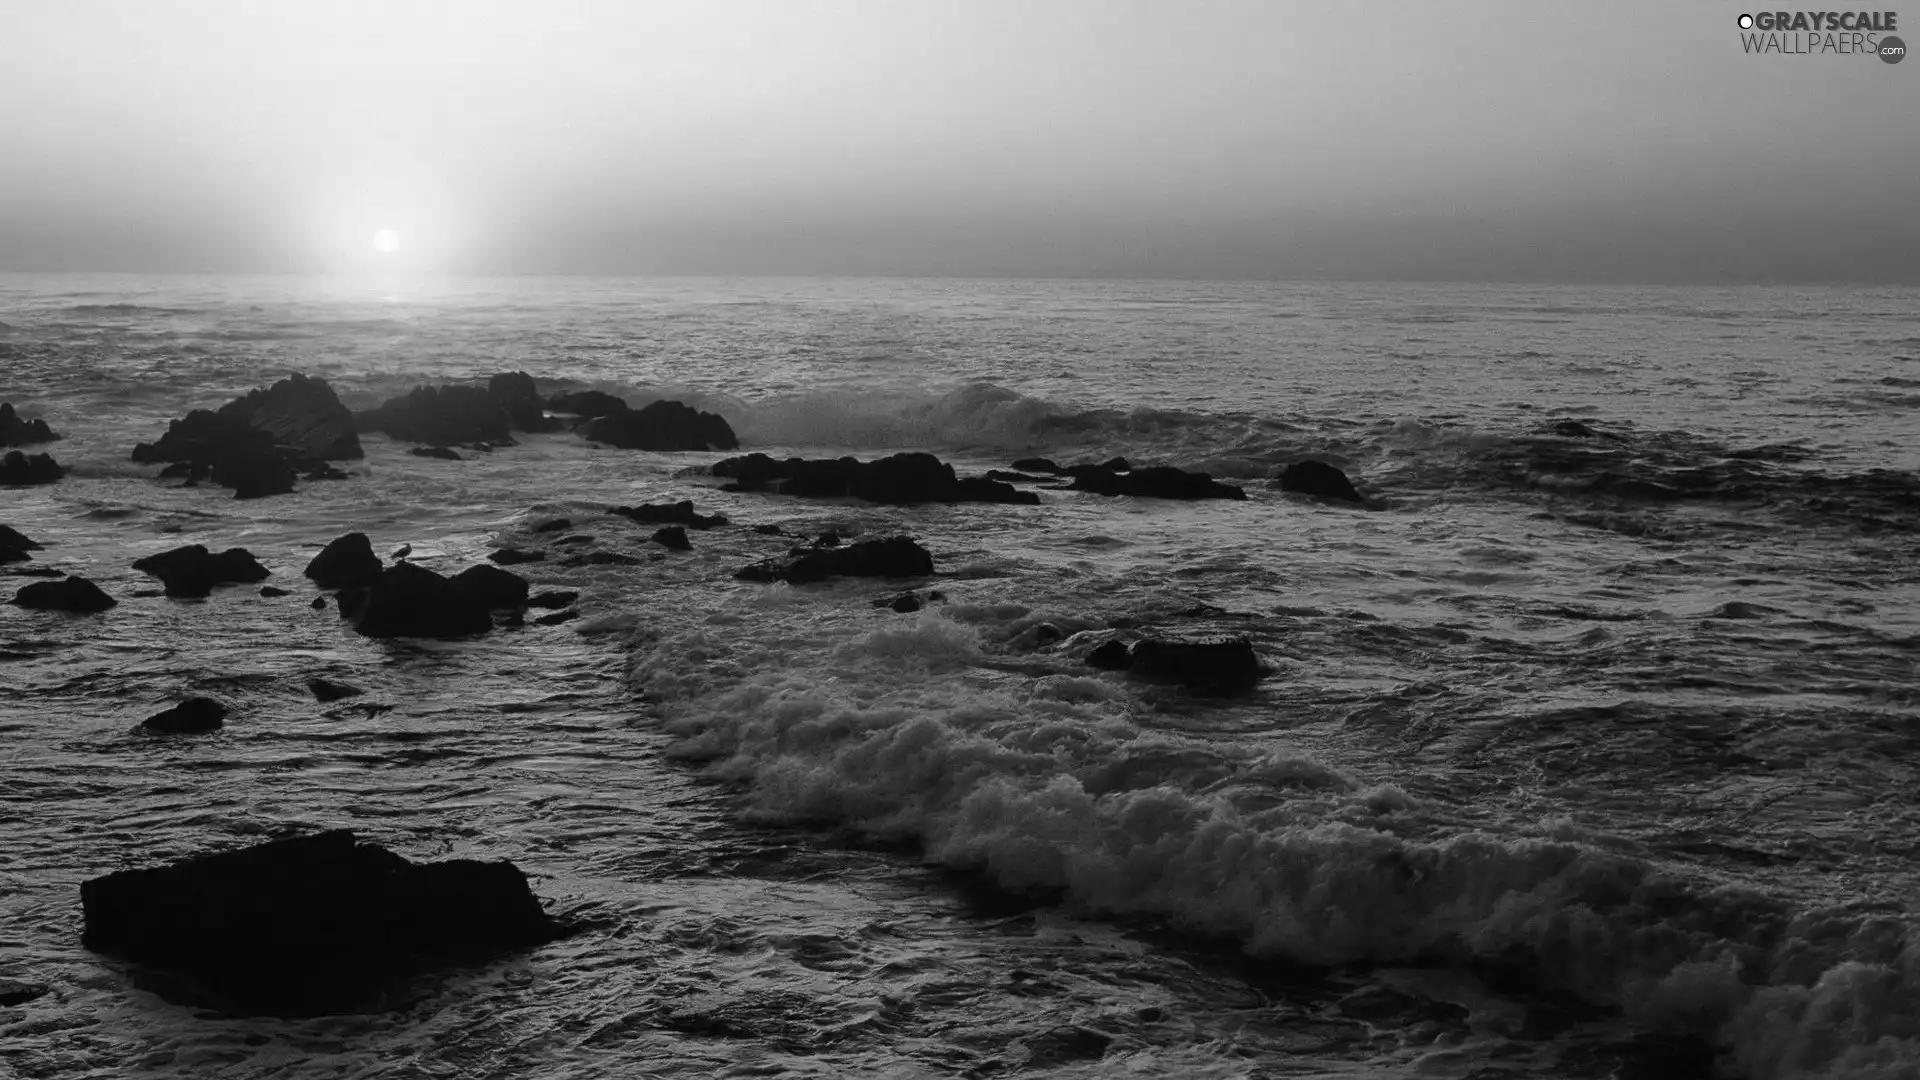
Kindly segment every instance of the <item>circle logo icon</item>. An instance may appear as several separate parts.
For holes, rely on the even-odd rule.
[[[1752,15],[1748,14],[1743,14],[1738,17],[1737,21],[1739,28],[1743,30],[1752,29],[1754,25],[1754,19]]]
[[[1897,64],[1905,58],[1906,50],[1904,43],[1900,38],[1891,36],[1880,38],[1879,45],[1880,60],[1888,64]]]

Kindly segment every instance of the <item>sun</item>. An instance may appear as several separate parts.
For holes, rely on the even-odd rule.
[[[391,253],[397,251],[400,246],[400,235],[392,229],[381,229],[374,233],[372,242],[375,249],[383,253]]]

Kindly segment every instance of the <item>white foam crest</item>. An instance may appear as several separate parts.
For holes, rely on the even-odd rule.
[[[1253,954],[1328,966],[1439,961],[1520,965],[1539,983],[1617,1008],[1649,1026],[1674,1027],[1721,1040],[1750,1076],[1913,1076],[1920,975],[1896,932],[1908,923],[1841,913],[1787,925],[1788,905],[1751,890],[1686,882],[1630,855],[1549,836],[1460,831],[1390,784],[1364,785],[1323,763],[1270,747],[1264,752],[1148,729],[1145,709],[1118,680],[1086,674],[1012,675],[980,645],[1034,613],[1007,605],[969,608],[964,623],[931,608],[905,629],[847,618],[826,627],[796,611],[757,609],[761,633],[720,642],[702,630],[660,639],[636,657],[635,676],[660,705],[679,757],[709,761],[715,774],[748,783],[755,820],[827,823],[890,842],[916,842],[937,863],[981,871],[1005,889],[1062,891],[1084,912],[1164,917],[1188,931],[1237,940]]]

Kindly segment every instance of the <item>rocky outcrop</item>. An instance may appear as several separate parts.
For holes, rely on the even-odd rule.
[[[676,525],[663,527],[655,531],[650,538],[651,542],[659,543],[671,550],[686,551],[692,550],[692,545],[683,526]]]
[[[607,513],[623,516],[638,523],[664,525],[675,524],[699,530],[704,530],[728,525],[730,520],[720,515],[701,515],[695,511],[691,499],[675,503],[612,507]]]
[[[553,396],[547,400],[547,407],[555,412],[566,413],[589,419],[627,411],[631,408],[625,400],[612,394],[596,390],[584,390]]]
[[[409,637],[446,638],[488,633],[493,627],[489,603],[465,583],[453,580],[411,563],[402,562],[385,569],[367,585],[341,591],[338,601],[340,614],[360,633],[370,637]]]
[[[751,564],[734,574],[737,579],[764,582],[782,581],[794,584],[816,582],[839,576],[882,577],[902,578],[927,576],[933,573],[932,557],[927,550],[909,537],[898,536],[858,542],[844,547],[805,550]]]
[[[951,466],[929,453],[901,453],[866,463],[851,457],[832,460],[777,459],[758,453],[723,460],[710,467],[713,474],[735,480],[725,490],[764,491],[807,497],[853,497],[876,503],[893,504],[980,502],[1037,505],[1038,494],[1021,491],[1006,483],[982,478],[958,478]]]
[[[536,433],[558,430],[560,423],[545,414],[545,405],[532,376],[522,371],[495,375],[490,378],[487,393],[506,413],[512,428],[523,432]]]
[[[526,550],[514,548],[502,548],[489,553],[487,559],[501,565],[511,565],[542,561],[546,559],[546,552],[538,550]]]
[[[1345,474],[1338,468],[1317,460],[1305,460],[1286,465],[1275,484],[1283,490],[1325,498],[1360,503],[1365,502]]]
[[[328,460],[358,459],[362,454],[353,418],[324,380],[297,375],[254,391],[215,410],[196,410],[173,422],[160,440],[135,446],[131,459],[142,463],[184,462],[189,479],[208,474],[216,484],[235,489],[236,497],[249,498],[292,492],[296,478],[302,471],[315,478],[333,478],[344,475],[324,464]]]
[[[222,728],[227,710],[223,704],[211,698],[193,697],[145,720],[140,727],[147,732],[171,734],[198,734]]]
[[[418,864],[344,831],[330,831],[187,859],[153,869],[127,870],[86,881],[81,889],[87,949],[123,957],[183,977],[177,992],[230,1013],[305,1016],[349,1011],[369,1004],[401,979],[442,966],[478,962],[502,951],[544,944],[564,934],[566,927],[545,913],[520,869],[505,861],[452,860]]]
[[[391,399],[377,408],[359,413],[354,416],[362,431],[382,431],[396,439],[439,446],[482,441],[512,446],[510,416],[507,408],[488,391],[471,385],[421,386],[403,396]]]
[[[0,446],[15,447],[54,441],[61,437],[50,428],[44,419],[25,420],[19,417],[11,403],[0,403]]]
[[[59,465],[51,455],[45,453],[29,456],[18,450],[11,450],[0,461],[0,486],[28,486],[55,483],[66,473],[66,468]]]
[[[322,588],[343,588],[369,584],[384,570],[384,564],[373,552],[369,538],[363,533],[355,532],[341,536],[330,542],[309,563],[302,573]]]
[[[145,557],[134,562],[133,567],[161,580],[167,596],[177,598],[198,598],[208,596],[216,584],[249,583],[263,580],[271,574],[244,548],[232,548],[215,555],[204,546],[196,544]]]
[[[306,680],[306,686],[318,702],[328,703],[364,694],[364,689],[347,684],[335,682],[319,677],[312,677]]]
[[[654,401],[640,410],[618,410],[588,421],[577,430],[583,437],[624,449],[655,451],[731,450],[738,447],[738,441],[732,429],[721,416],[696,410],[679,401]]]
[[[117,602],[88,579],[77,576],[69,576],[62,580],[36,582],[19,589],[11,603],[20,607],[39,610],[58,610],[76,613],[99,613],[116,606]]]
[[[8,526],[0,524],[0,563],[31,560],[30,551],[43,549],[43,545],[29,538]]]

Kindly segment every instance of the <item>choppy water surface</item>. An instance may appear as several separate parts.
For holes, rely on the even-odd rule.
[[[97,618],[0,611],[0,973],[50,982],[52,994],[0,1013],[0,1059],[21,1076],[1023,1075],[1920,1076],[1920,944],[1913,944],[1920,718],[1920,298],[1910,292],[1104,283],[582,279],[458,282],[0,276],[0,396],[69,436],[48,448],[74,472],[51,488],[0,489],[0,520],[48,544],[34,563],[86,573],[123,602]],[[584,932],[484,971],[430,980],[401,1012],[294,1022],[204,1016],[143,991],[138,973],[80,950],[79,882],[106,871],[317,826],[350,826],[411,856],[511,857]],[[352,478],[257,502],[158,483],[126,453],[177,416],[295,371],[324,376],[356,407],[408,387],[511,370],[722,411],[748,448],[813,455],[928,448],[974,472],[1032,453],[1195,466],[1249,485],[1248,502],[1179,504],[1048,491],[1042,505],[886,508],[721,493],[700,468],[720,455],[599,451],[564,433],[457,462],[421,459],[377,435]],[[579,588],[583,619],[458,642],[374,642],[348,633],[298,574],[317,545],[350,528],[454,571],[501,543],[550,549],[558,536],[644,558],[639,566],[516,566],[536,587]],[[948,602],[910,616],[872,607],[880,582],[773,588],[734,582],[731,571],[788,543],[746,525],[912,531],[934,552]],[[1202,701],[1080,663],[1112,625],[1248,635],[1274,671],[1248,698]],[[199,603],[154,597],[134,558],[188,542],[253,550],[291,597],[232,586]],[[670,555],[606,506],[684,497],[735,522]],[[1266,486],[1275,467],[1312,455],[1343,465],[1385,508],[1323,506]],[[193,692],[233,703],[222,734],[170,741],[130,733],[140,719]],[[302,685],[313,674],[368,687],[367,696],[319,706]],[[1545,422],[1572,417],[1617,439],[1542,434]]]

